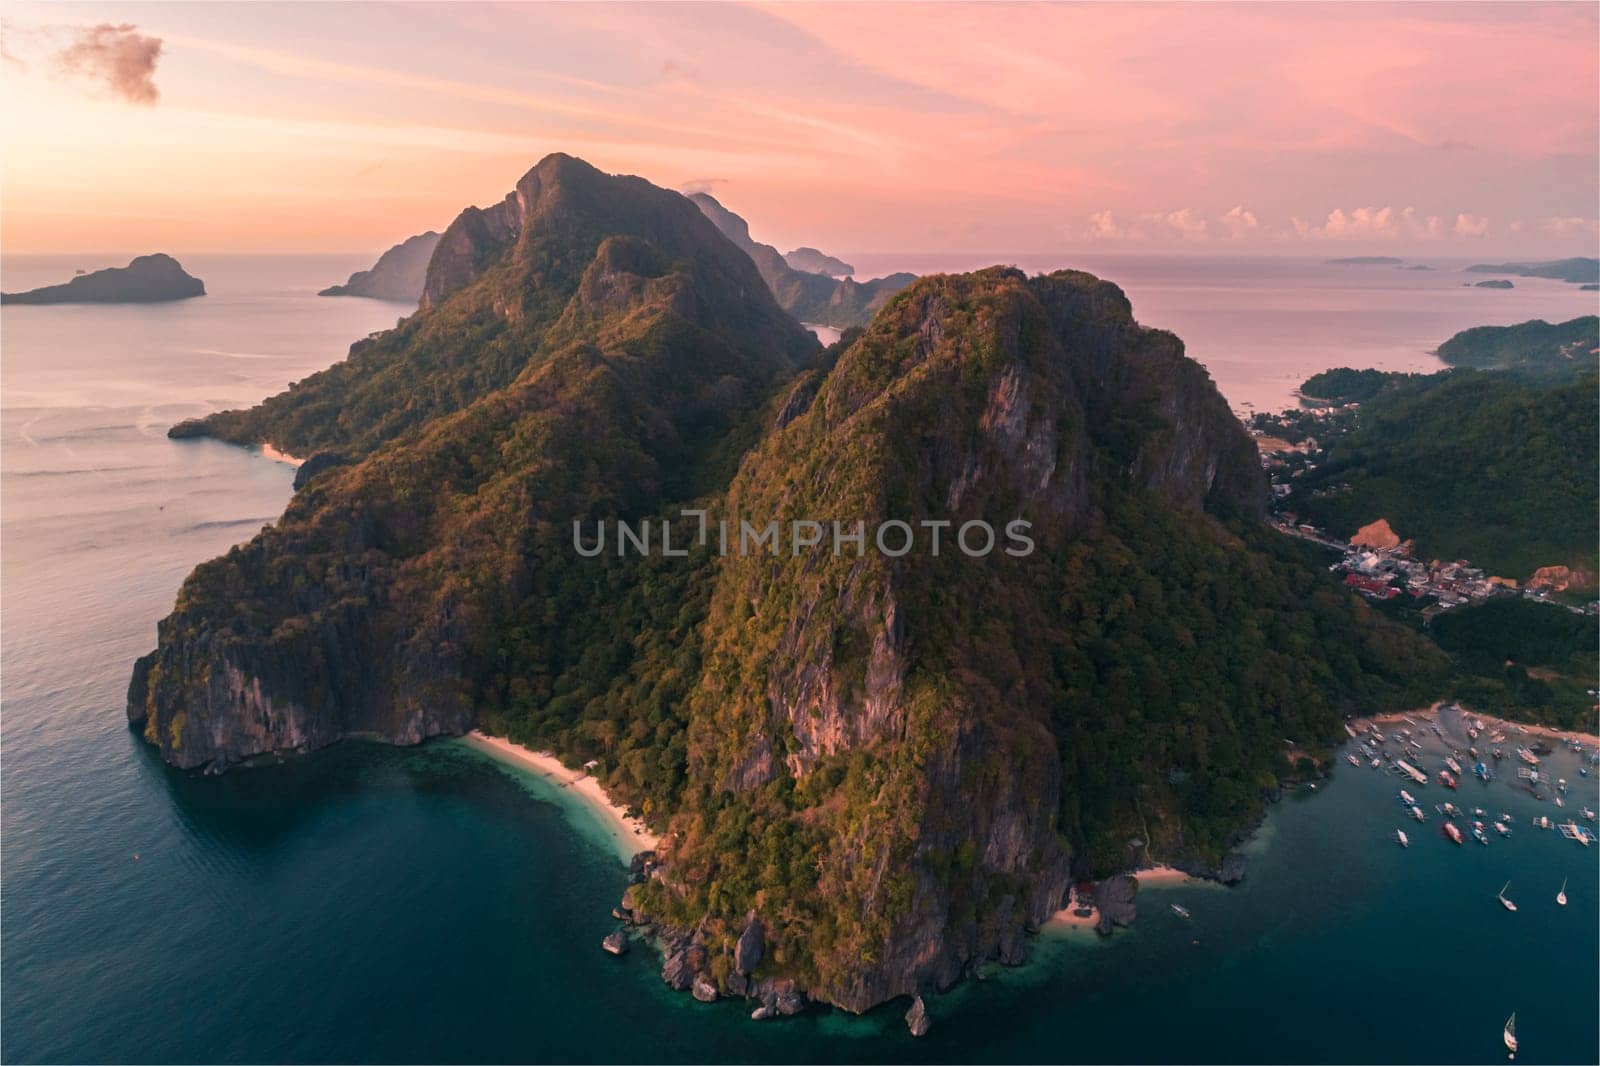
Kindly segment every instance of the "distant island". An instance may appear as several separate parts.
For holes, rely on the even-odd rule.
[[[0,294],[0,303],[31,304],[92,303],[146,303],[171,301],[206,295],[203,282],[187,273],[176,259],[166,254],[159,253],[136,257],[125,268],[109,268],[78,276],[63,284],[43,287],[23,292]]]
[[[1510,290],[1514,288],[1514,283],[1509,280],[1503,279],[1494,279],[1477,282],[1473,286],[1478,288]]]
[[[912,273],[898,273],[863,283],[795,269],[775,247],[755,241],[750,235],[748,223],[708,194],[696,193],[688,197],[722,234],[751,259],[780,306],[797,320],[843,329],[866,325],[891,297],[916,279]]]
[[[1440,345],[1437,352],[1441,360],[1452,366],[1482,369],[1515,370],[1525,375],[1543,376],[1553,373],[1560,376],[1594,370],[1597,364],[1595,351],[1600,345],[1600,317],[1588,315],[1557,324],[1534,320],[1511,326],[1484,326],[1461,331]]]
[[[1589,284],[1600,283],[1600,259],[1581,257],[1548,261],[1512,262],[1497,264],[1476,264],[1465,269],[1469,273],[1507,274],[1515,276],[1553,279],[1572,283]]]
[[[837,277],[847,277],[855,274],[856,270],[853,266],[837,258],[810,247],[800,247],[785,253],[783,257],[787,264],[794,270]]]
[[[383,253],[371,269],[352,274],[345,284],[332,286],[319,292],[319,296],[352,296],[415,304],[420,301],[429,263],[440,238],[440,233],[429,231],[409,238]]]
[[[1385,256],[1356,256],[1352,257],[1335,258],[1325,261],[1330,265],[1390,265],[1397,266],[1402,265],[1404,261],[1400,258]]]

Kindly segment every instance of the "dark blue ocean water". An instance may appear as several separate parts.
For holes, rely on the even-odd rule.
[[[276,766],[211,778],[169,770],[122,724],[126,678],[188,569],[275,518],[288,498],[291,470],[238,447],[166,440],[167,424],[206,410],[249,403],[341,355],[351,339],[391,323],[403,307],[308,295],[361,265],[356,259],[241,260],[182,257],[214,295],[162,308],[6,308],[0,374],[0,674],[0,1057],[7,1061],[890,1061],[1501,1062],[1500,1025],[1515,1009],[1527,1062],[1595,1062],[1600,851],[1531,828],[1534,813],[1559,813],[1502,784],[1466,783],[1456,801],[1514,813],[1514,836],[1460,847],[1401,817],[1391,778],[1343,764],[1324,789],[1279,804],[1252,845],[1252,871],[1237,890],[1199,884],[1144,890],[1139,924],[1111,938],[1051,930],[1034,942],[1033,961],[931,1000],[936,1029],[920,1042],[905,1034],[902,1003],[857,1019],[825,1011],[758,1025],[736,1004],[701,1005],[664,989],[647,950],[617,961],[598,950],[625,873],[598,825],[563,792],[450,741],[407,751],[356,743]],[[61,263],[6,263],[6,288],[57,280]],[[1568,810],[1598,801],[1570,753],[1552,759],[1574,786]],[[1508,878],[1520,911],[1505,913],[1494,894]],[[1301,297],[1314,318],[1326,296],[1310,288]],[[1272,289],[1251,299],[1292,303],[1293,294]],[[1166,908],[1173,900],[1192,909],[1187,923]],[[1409,851],[1392,842],[1400,827],[1413,835]],[[1570,906],[1553,904],[1565,876]]]

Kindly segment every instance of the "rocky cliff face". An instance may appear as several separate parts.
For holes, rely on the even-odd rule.
[[[169,255],[159,253],[136,257],[126,268],[110,268],[75,277],[65,284],[45,287],[24,292],[0,294],[0,302],[22,304],[95,303],[141,303],[173,301],[206,295],[203,282],[187,273],[178,261]]]
[[[318,293],[322,296],[351,296],[414,304],[420,301],[425,285],[429,263],[441,236],[437,232],[429,231],[409,238],[383,253],[371,269],[352,274],[345,284],[331,286]]]
[[[591,574],[572,586],[554,568],[573,559],[567,546],[572,519],[663,504],[698,489],[703,464],[782,379],[816,354],[816,341],[776,307],[750,263],[682,198],[636,179],[610,177],[567,157],[552,157],[531,171],[511,197],[489,213],[470,208],[447,232],[430,272],[428,307],[340,364],[252,411],[227,414],[180,429],[276,442],[325,457],[277,526],[190,575],[152,653],[138,662],[129,688],[128,717],[176,766],[224,765],[269,752],[315,748],[355,734],[404,743],[469,729],[489,687],[509,684],[492,649],[510,634],[585,633],[584,627],[551,613],[558,596],[604,596]],[[432,417],[413,417],[426,396],[435,399]],[[598,605],[579,598],[572,611],[597,612]]]
[[[1175,337],[1138,327],[1120,290],[1088,275],[1067,273],[1033,279],[999,268],[972,275],[922,279],[900,294],[844,353],[800,414],[791,411],[749,456],[726,496],[727,514],[844,524],[901,519],[924,531],[920,548],[898,559],[873,551],[724,559],[712,597],[703,683],[691,702],[690,794],[723,795],[725,806],[680,817],[666,881],[638,901],[643,910],[680,923],[702,898],[693,890],[745,861],[723,809],[754,819],[757,852],[791,837],[810,872],[802,895],[764,881],[749,903],[796,916],[808,933],[769,922],[768,935],[813,997],[853,1010],[950,983],[982,960],[1022,961],[1025,937],[1063,904],[1073,859],[1058,820],[1064,773],[1048,688],[1027,658],[1049,659],[1050,559],[1106,522],[1106,493],[1147,495],[1198,516],[1207,505],[1258,514],[1265,488],[1252,445],[1201,371],[1184,359]],[[960,548],[969,522],[1000,530],[1018,518],[1029,522],[1037,556],[969,555]],[[715,957],[719,916],[712,911],[693,922]],[[944,552],[933,555],[924,524],[943,522]],[[846,931],[827,915],[871,916]]]

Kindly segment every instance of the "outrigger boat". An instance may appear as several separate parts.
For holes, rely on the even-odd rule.
[[[1173,903],[1169,907],[1175,914],[1184,919],[1189,919],[1191,915],[1190,911],[1179,904]]]
[[[1497,897],[1504,908],[1509,911],[1514,912],[1517,910],[1516,904],[1505,896],[1505,891],[1509,886],[1509,880],[1502,888],[1497,895]]]
[[[1496,821],[1493,825],[1494,829],[1502,836],[1507,836],[1511,835],[1511,831],[1504,823]]]
[[[1403,789],[1399,791],[1399,797],[1403,804],[1409,806],[1413,806],[1416,802],[1413,796],[1407,790]]]
[[[1463,844],[1463,838],[1459,829],[1452,823],[1446,822],[1443,828],[1448,838],[1458,845]]]
[[[1396,839],[1402,848],[1409,848],[1409,841],[1406,833],[1402,830],[1396,830]]]
[[[1447,771],[1440,771],[1437,779],[1439,783],[1450,789],[1454,790],[1458,788],[1457,780]]]
[[[1459,776],[1463,773],[1462,768],[1458,761],[1452,757],[1445,758],[1445,764],[1452,774]]]
[[[1419,806],[1414,805],[1409,809],[1415,821],[1420,822],[1426,821],[1424,813]]]
[[[1504,1044],[1508,1051],[1508,1060],[1514,1060],[1518,1046],[1518,1042],[1515,1031],[1515,1014],[1513,1013],[1505,1023],[1503,1034]]]
[[[1359,767],[1360,763],[1357,757],[1352,753],[1347,753],[1346,758],[1350,765]]]

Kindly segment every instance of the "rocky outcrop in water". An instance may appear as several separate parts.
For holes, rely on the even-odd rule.
[[[105,269],[77,276],[66,283],[22,292],[0,294],[0,303],[23,304],[105,303],[148,303],[173,301],[206,295],[203,282],[187,273],[175,258],[159,253],[135,257],[127,267]]]
[[[320,296],[351,296],[414,304],[420,300],[424,289],[429,263],[440,238],[437,232],[429,231],[409,238],[384,252],[370,269],[353,273],[344,284],[331,286],[319,292]]]

